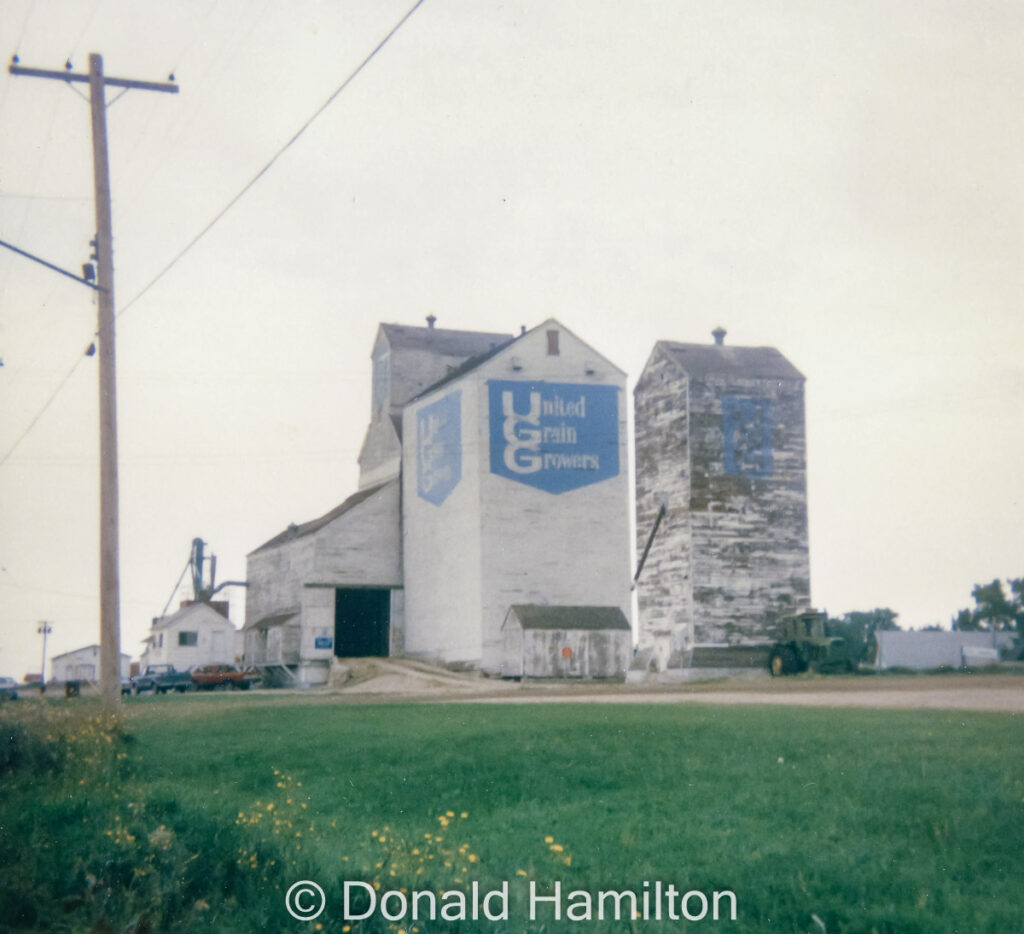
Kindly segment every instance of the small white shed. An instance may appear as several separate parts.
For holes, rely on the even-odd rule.
[[[514,605],[509,608],[502,627],[503,646],[502,673],[504,677],[578,678],[624,678],[632,659],[632,632],[628,621],[619,607]]]
[[[95,682],[99,679],[100,660],[99,662],[100,647],[94,644],[51,658],[50,680],[60,682],[77,680]],[[131,660],[129,655],[121,652],[119,668],[121,680],[129,678]]]
[[[881,631],[876,633],[878,647],[876,667],[882,669],[897,667],[924,670],[945,667],[954,668],[983,666],[998,663],[1001,649],[1008,649],[1014,642],[1010,633],[983,631],[931,631]]]

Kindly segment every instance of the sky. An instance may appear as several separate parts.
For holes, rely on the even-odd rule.
[[[906,628],[948,623],[978,582],[1024,575],[1024,318],[1020,313],[1024,235],[1024,6],[1010,0],[862,0],[856,4],[769,0],[608,2],[427,0],[290,146],[280,152],[410,9],[413,0],[1,0],[0,60],[17,53],[22,66],[87,72],[89,52],[102,53],[107,76],[179,83],[179,95],[132,91],[108,105],[116,280],[121,513],[121,647],[137,659],[152,618],[191,593],[174,589],[197,536],[218,556],[218,580],[245,579],[245,555],[289,525],[322,515],[357,489],[357,456],[370,413],[370,350],[379,321],[419,325],[432,313],[441,327],[515,333],[553,316],[636,379],[657,340],[711,343],[711,329],[725,326],[728,344],[778,347],[806,377],[812,601],[831,613],[890,606]],[[41,664],[40,619],[52,624],[47,658],[98,641],[98,358],[83,356],[97,327],[91,291],[4,249],[0,253],[0,673],[18,678]],[[0,75],[0,238],[77,272],[95,230],[86,86]],[[195,239],[280,151],[278,159],[208,232]],[[230,589],[232,620],[244,623],[244,592]]]

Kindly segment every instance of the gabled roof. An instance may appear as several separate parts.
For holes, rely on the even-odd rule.
[[[299,525],[293,524],[249,554],[253,554],[282,545],[302,537],[312,534],[351,510],[390,484],[398,483],[396,479],[390,479],[384,482],[356,493],[349,497],[338,506],[318,518]]]
[[[233,628],[235,628],[228,618],[206,603],[196,602],[183,607],[169,616],[155,619],[151,627],[151,632],[163,630],[181,621],[186,617],[203,610],[207,611],[207,614],[214,614],[210,621],[218,620]]]
[[[51,662],[92,649],[98,652],[101,647],[97,644],[93,644],[57,655],[51,657]],[[132,657],[127,653],[121,652],[120,657],[125,659],[129,659]]]
[[[392,348],[423,350],[446,356],[467,357],[486,353],[495,347],[509,342],[513,336],[509,334],[456,330],[382,323],[380,328]]]
[[[510,613],[514,613],[524,629],[565,630],[631,630],[630,625],[620,608],[604,606],[548,606],[531,604],[510,606]]]
[[[658,341],[656,349],[660,348],[689,375],[698,377],[711,376],[733,376],[774,379],[804,379],[803,375],[776,349],[769,347],[750,347],[680,343],[669,341]]]
[[[413,401],[423,397],[475,370],[491,359],[506,351],[513,345],[542,329],[554,325],[588,347],[592,349],[573,332],[559,321],[553,318],[549,319],[513,338],[509,338],[505,344],[493,348],[486,352],[466,360],[460,365],[452,370],[443,378],[427,387],[409,401]],[[617,372],[625,376],[625,372],[595,350],[593,355],[600,359]]]

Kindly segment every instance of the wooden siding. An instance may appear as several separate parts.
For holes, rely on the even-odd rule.
[[[657,346],[635,389],[637,548],[643,549],[662,500],[668,507],[637,587],[641,646],[653,648],[661,666],[675,664],[682,651],[696,643],[752,644],[773,639],[776,616],[808,607],[810,596],[806,485],[806,458],[803,380],[754,378],[706,373],[698,377],[687,374],[670,355]],[[761,407],[766,425],[765,460],[746,473],[730,468],[724,425],[730,400]]]
[[[263,548],[249,555],[247,566],[248,590],[246,612],[247,628],[273,615],[292,612],[299,614],[295,640],[278,648],[296,660],[329,663],[334,649],[316,648],[316,638],[325,636],[334,637],[334,610],[335,588],[359,587],[399,588],[403,585],[399,511],[399,486],[397,479],[317,530],[274,547]],[[252,663],[273,649],[246,637],[246,660]],[[402,632],[399,618],[398,633]]]
[[[472,371],[407,406],[403,424],[404,549],[406,580],[406,650],[413,653],[478,664],[489,672],[501,671],[502,624],[511,604],[616,605],[630,619],[629,483],[624,374],[556,322],[548,321]],[[601,482],[557,494],[508,480],[490,471],[488,380],[536,381],[617,387],[618,395],[618,474]],[[456,391],[461,392],[462,434],[461,480],[440,506],[417,496],[416,421],[418,411]],[[548,354],[547,330],[560,331],[559,354]]]

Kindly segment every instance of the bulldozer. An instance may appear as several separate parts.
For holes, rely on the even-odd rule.
[[[812,610],[780,619],[778,638],[770,653],[769,667],[772,677],[811,671],[826,673],[842,671],[849,672],[856,670],[858,663],[857,656],[847,641],[840,637],[828,635],[826,627],[827,617],[825,613]]]

